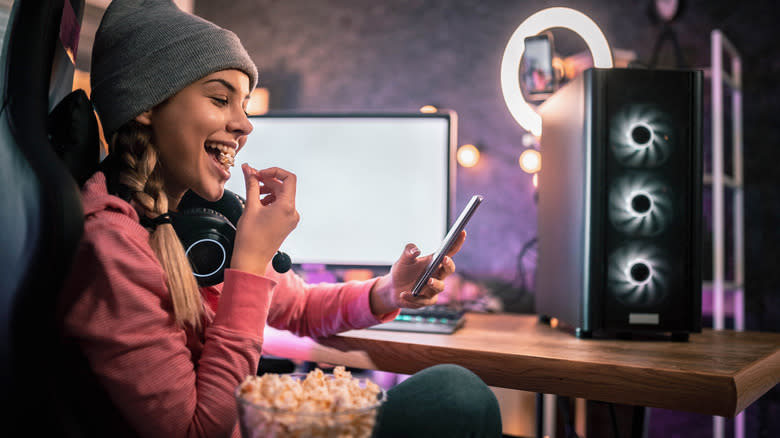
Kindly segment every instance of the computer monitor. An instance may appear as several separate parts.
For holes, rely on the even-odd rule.
[[[393,114],[271,114],[249,117],[254,128],[245,146],[236,157],[237,164],[246,162],[256,168],[278,166],[297,174],[296,207],[301,217],[299,224],[284,242],[281,249],[290,255],[294,265],[317,264],[342,268],[386,268],[396,261],[407,243],[414,242],[426,255],[437,249],[450,223],[454,199],[456,116],[455,112],[440,112],[431,114],[417,113]],[[237,166],[225,188],[242,195],[246,194],[243,175]]]

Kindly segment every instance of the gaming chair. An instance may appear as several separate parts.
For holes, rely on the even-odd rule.
[[[83,231],[83,215],[77,182],[58,154],[72,149],[67,143],[97,141],[97,137],[64,140],[66,144],[57,144],[59,134],[53,134],[49,111],[72,86],[73,64],[66,54],[78,40],[79,28],[84,8],[84,0],[15,0],[5,35],[0,74],[2,105],[0,109],[0,229],[3,235],[0,251],[0,392],[2,396],[3,434],[7,436],[78,436],[66,426],[68,422],[57,389],[58,351],[59,333],[55,315],[59,291],[70,268],[77,245]],[[67,128],[58,130],[75,136],[86,131]],[[67,123],[68,110],[60,110],[64,118],[53,123]]]

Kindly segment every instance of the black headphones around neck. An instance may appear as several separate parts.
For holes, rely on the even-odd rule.
[[[244,210],[245,200],[232,191],[224,190],[223,198],[215,202],[207,201],[191,191],[186,192],[179,204],[179,211],[167,214],[184,248],[194,274],[200,286],[209,286],[223,282],[224,276],[224,269],[230,266],[236,231],[237,222]],[[271,263],[275,271],[283,273],[291,268],[291,258],[285,253],[278,250]]]
[[[238,221],[244,210],[245,200],[237,194],[226,189],[221,199],[215,202],[207,201],[191,191],[186,192],[179,204],[178,212],[170,212],[153,219],[141,217],[141,225],[152,229],[161,223],[171,223],[183,246],[199,286],[211,286],[222,282],[224,278],[224,269],[230,265]],[[109,154],[97,167],[105,174],[108,191],[130,203],[131,193],[127,186],[119,181],[119,159],[116,154]],[[272,267],[279,273],[285,273],[292,267],[290,256],[278,250],[272,260]]]

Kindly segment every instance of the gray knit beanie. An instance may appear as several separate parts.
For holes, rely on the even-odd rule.
[[[91,98],[100,118],[105,135],[109,137],[121,126],[143,112],[164,101],[188,85],[212,73],[226,69],[239,69],[250,77],[250,90],[256,86],[258,74],[256,66],[235,34],[210,22],[181,10],[170,0],[113,0],[105,12],[95,37],[92,53],[90,80],[91,84]]]

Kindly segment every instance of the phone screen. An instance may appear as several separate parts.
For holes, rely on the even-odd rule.
[[[521,82],[526,92],[531,95],[542,94],[548,94],[554,92],[555,78],[552,63],[552,43],[548,34],[535,35],[524,39],[525,46],[521,66]]]
[[[412,290],[412,295],[416,297],[441,263],[444,257],[451,248],[479,205],[480,205],[484,197],[480,195],[474,195],[449,230],[442,243],[424,272],[419,277]]]

